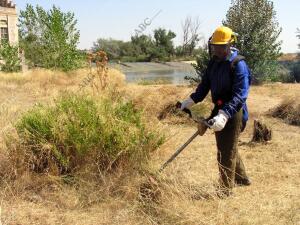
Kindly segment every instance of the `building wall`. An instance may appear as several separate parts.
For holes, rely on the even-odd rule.
[[[0,29],[1,27],[3,28],[7,27],[8,29],[8,39],[11,45],[12,44],[18,44],[18,28],[17,24],[18,20],[17,12],[16,8],[14,8],[0,7]],[[1,33],[0,31],[0,35],[1,37]]]

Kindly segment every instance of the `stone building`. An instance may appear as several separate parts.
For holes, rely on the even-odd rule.
[[[8,40],[10,44],[18,44],[18,28],[17,24],[18,20],[17,10],[15,4],[11,3],[13,2],[9,0],[0,0],[0,36],[1,40]]]

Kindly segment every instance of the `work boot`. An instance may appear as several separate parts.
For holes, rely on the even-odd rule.
[[[251,185],[251,182],[249,178],[238,178],[240,179],[235,179],[235,183],[239,186],[247,186]]]

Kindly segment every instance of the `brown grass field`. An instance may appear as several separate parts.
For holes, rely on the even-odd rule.
[[[161,175],[157,176],[150,189],[154,197],[149,200],[141,198],[140,188],[149,178],[149,173],[141,174],[133,170],[120,169],[105,177],[101,183],[92,180],[78,179],[76,185],[65,184],[57,177],[38,174],[25,173],[12,180],[10,176],[15,172],[11,165],[4,140],[5,135],[13,129],[13,124],[22,113],[38,102],[49,102],[63,90],[76,90],[87,72],[83,70],[70,74],[38,70],[16,75],[0,74],[0,111],[1,115],[0,120],[1,133],[0,138],[0,217],[3,225],[59,224],[74,225],[114,224],[141,225],[151,224],[240,225],[277,225],[300,224],[300,127],[288,125],[281,120],[267,116],[268,111],[287,99],[300,99],[300,84],[271,84],[260,86],[252,86],[248,101],[250,120],[246,129],[240,136],[239,151],[244,161],[248,174],[252,181],[252,185],[248,187],[235,187],[233,195],[227,198],[217,198],[215,189],[218,179],[218,173],[216,157],[216,147],[213,132],[209,131],[202,137],[197,137],[164,171]],[[125,85],[123,75],[115,70],[109,70],[110,82],[116,84],[116,88],[135,101],[136,107],[143,107],[145,116],[162,132],[166,135],[166,141],[152,156],[148,170],[154,173],[171,154],[192,135],[196,128],[195,123],[183,123],[184,118],[168,118],[159,122],[157,116],[166,104],[185,99],[194,88],[185,86],[165,85]],[[272,128],[273,138],[271,142],[263,144],[250,143],[253,130],[253,121],[256,117],[261,119]]]

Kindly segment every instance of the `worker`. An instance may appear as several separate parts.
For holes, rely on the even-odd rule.
[[[238,50],[232,46],[237,41],[237,34],[232,31],[229,27],[222,26],[216,29],[209,41],[209,47],[211,59],[203,76],[201,82],[196,89],[186,100],[182,102],[181,111],[185,108],[189,109],[195,104],[202,101],[207,95],[210,90],[214,106],[211,115],[207,120],[211,125],[211,129],[215,131],[217,147],[217,157],[219,168],[221,193],[227,196],[231,194],[234,184],[241,185],[250,185],[251,183],[246,173],[244,165],[238,151],[238,139],[240,134],[245,128],[248,117],[248,112],[246,102],[251,81],[250,71],[247,65],[244,57],[238,54]],[[199,124],[199,129],[203,129],[203,125]]]

